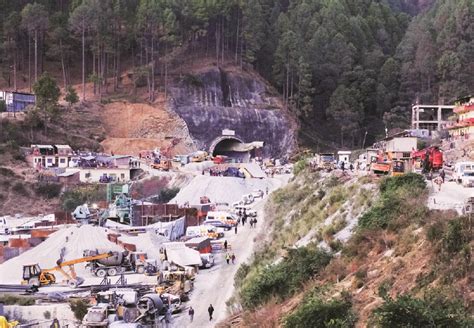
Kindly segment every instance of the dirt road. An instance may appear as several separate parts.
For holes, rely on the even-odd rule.
[[[245,226],[239,225],[237,234],[232,231],[226,232],[225,238],[231,246],[232,250],[236,256],[236,264],[227,264],[225,260],[225,253],[216,254],[216,264],[212,268],[200,271],[195,280],[194,289],[191,293],[190,298],[190,302],[187,302],[182,314],[173,319],[172,327],[197,327],[202,328],[209,327],[213,327],[220,321],[226,318],[228,314],[226,310],[226,302],[232,295],[234,291],[234,276],[238,269],[239,265],[249,259],[253,252],[254,248],[255,238],[263,226],[264,216],[263,208],[268,198],[266,197],[255,202],[253,207],[258,213],[258,222],[256,228],[251,228],[248,222]],[[187,314],[190,305],[195,309],[194,321],[191,323]],[[207,309],[211,303],[215,309],[212,322],[210,320]],[[287,181],[289,177],[278,177],[279,184],[278,188],[284,185]]]

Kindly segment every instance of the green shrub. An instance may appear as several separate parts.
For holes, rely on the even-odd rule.
[[[354,327],[356,319],[351,309],[352,305],[350,301],[334,299],[326,302],[316,297],[310,297],[291,314],[284,319],[284,327],[293,328],[322,327],[329,327],[333,328],[337,327],[342,328],[347,328]]]
[[[443,236],[445,225],[441,222],[436,222],[434,223],[428,227],[426,232],[427,238],[430,242],[434,242],[440,240]]]
[[[387,298],[385,302],[373,312],[373,322],[376,327],[443,327],[449,328],[464,327],[473,327],[474,321],[469,316],[468,312],[463,306],[461,302],[445,298],[442,294],[433,292],[422,299],[415,298],[409,295],[404,295],[394,299]]]
[[[235,284],[236,287],[240,287],[242,284],[245,278],[246,278],[250,271],[250,266],[245,263],[242,263],[238,269],[234,278]]]
[[[100,201],[106,199],[106,189],[105,185],[92,185],[88,186],[79,186],[74,189],[64,192],[61,196],[61,203],[64,210],[69,212],[74,210],[78,206],[86,203],[90,203]]]
[[[41,197],[49,199],[55,198],[59,196],[62,188],[61,184],[53,183],[38,183],[35,187],[36,194]]]
[[[35,299],[30,297],[20,296],[15,295],[11,294],[2,294],[4,295],[0,295],[0,303],[2,303],[6,305],[18,305],[25,306],[34,305],[35,303]]]
[[[295,249],[289,249],[287,255],[282,261],[277,264],[267,266],[253,274],[250,274],[244,281],[240,293],[243,306],[247,308],[253,308],[267,301],[273,296],[275,296],[281,299],[294,293],[306,281],[321,270],[330,262],[331,256],[330,254],[313,246],[308,246]]]
[[[89,303],[84,299],[79,299],[75,300],[71,300],[69,301],[69,305],[76,319],[82,321],[87,312],[89,305]]]
[[[419,174],[411,173],[400,175],[401,176],[390,177],[383,179],[380,185],[380,190],[382,194],[386,194],[394,192],[402,188],[406,188],[415,192],[420,192],[426,188],[426,183],[423,176]]]
[[[295,176],[302,172],[307,166],[307,160],[303,158],[296,163],[293,168],[293,172]]]
[[[444,235],[442,241],[443,239],[443,248],[446,252],[451,253],[456,253],[460,251],[463,247],[466,241],[464,237],[461,221],[458,218],[449,222],[448,225],[447,230]]]
[[[422,176],[418,174],[409,173],[405,175],[385,178],[381,183],[380,188],[381,195],[379,200],[366,212],[362,215],[358,222],[359,227],[363,229],[387,229],[391,224],[395,231],[397,227],[394,222],[404,219],[410,221],[423,221],[428,209],[417,200],[421,200],[426,184]]]

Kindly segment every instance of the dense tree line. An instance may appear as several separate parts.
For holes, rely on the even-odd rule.
[[[188,0],[58,0],[16,1],[0,0],[0,65],[2,76],[13,89],[21,79],[31,87],[44,70],[45,62],[56,61],[62,72],[62,87],[67,88],[71,80],[71,70],[78,74],[79,64],[82,84],[90,81],[99,95],[118,88],[124,67],[131,70],[135,86],[146,84],[150,100],[154,100],[158,86],[165,91],[169,66],[181,55],[213,57],[217,65],[231,61],[240,66],[251,65],[276,86],[283,96],[285,103],[300,119],[303,130],[316,131],[315,127],[328,120],[335,122],[340,129],[340,141],[346,145],[358,145],[368,126],[404,127],[408,121],[409,106],[415,101],[431,102],[448,101],[473,89],[474,35],[474,2],[470,0],[445,0],[415,1],[399,0]],[[165,85],[156,85],[156,75],[164,76]],[[419,6],[425,10],[416,16]]]

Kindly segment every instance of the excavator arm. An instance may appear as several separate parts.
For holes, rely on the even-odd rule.
[[[41,274],[47,273],[51,273],[55,271],[60,272],[66,279],[71,287],[76,287],[83,282],[77,276],[75,270],[74,265],[79,263],[90,262],[96,260],[107,258],[113,255],[110,251],[109,253],[104,253],[96,255],[91,256],[87,256],[80,258],[72,260],[62,262],[58,261],[58,265],[52,268],[48,269],[43,269]],[[68,271],[65,270],[68,269]]]

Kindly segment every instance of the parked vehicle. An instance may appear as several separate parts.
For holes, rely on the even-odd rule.
[[[212,239],[217,239],[219,238],[219,234],[217,231],[216,227],[212,225],[201,225],[199,226],[191,226],[187,227],[186,232],[186,237],[208,237]]]
[[[206,220],[212,221],[213,220],[217,220],[231,227],[235,226],[237,223],[237,218],[232,214],[228,212],[224,211],[211,211],[207,213]]]
[[[163,304],[168,304],[166,305],[170,306],[171,313],[177,313],[181,311],[182,309],[182,305],[181,300],[179,296],[168,293],[164,293],[159,296],[163,300]]]
[[[152,168],[164,171],[168,171],[172,168],[172,164],[171,160],[166,159],[162,159],[155,163],[151,164],[151,166]]]
[[[228,231],[229,230],[235,225],[228,224],[216,219],[212,220],[206,220],[202,223],[206,225],[211,225],[217,228],[221,228]]]
[[[252,194],[247,194],[242,197],[243,203],[246,205],[250,204],[254,202],[254,198]]]
[[[218,155],[213,158],[213,163],[216,164],[221,164],[230,162],[231,160],[228,156],[222,155]]]
[[[249,206],[245,205],[237,205],[239,206],[234,206],[234,213],[236,214],[240,212],[242,213],[245,211],[246,215],[252,217],[256,217],[257,215],[257,211],[250,208]]]
[[[252,191],[251,195],[255,198],[262,198],[264,194],[263,190],[259,190],[261,189]]]
[[[146,272],[146,267],[152,265],[156,265],[152,260],[148,260],[146,252],[130,252],[126,251],[122,252],[113,251],[110,256],[106,258],[89,261],[86,267],[89,267],[92,273],[99,277],[114,276],[127,272],[133,272],[142,274]],[[84,255],[92,256],[98,252],[96,251],[85,251]]]
[[[473,187],[474,185],[474,171],[464,171],[463,175],[461,179],[461,183],[463,187]]]
[[[213,254],[211,253],[202,253],[204,254],[200,254],[202,262],[202,264],[201,268],[208,268],[212,267],[215,263],[215,259]]]
[[[438,147],[432,146],[421,150],[412,152],[411,159],[415,162],[421,162],[422,171],[425,173],[431,170],[436,171],[440,170],[443,166],[444,159],[443,158],[443,154]]]
[[[395,160],[391,163],[391,176],[396,176],[403,175],[405,172],[405,161]]]
[[[197,151],[191,155],[191,162],[200,162],[205,161],[208,157],[208,153],[204,151]]]
[[[315,156],[316,163],[315,164],[315,169],[318,170],[332,171],[335,167],[335,155],[332,153],[320,153]]]
[[[474,170],[474,162],[468,161],[464,162],[459,162],[454,165],[453,178],[453,180],[457,182],[458,183],[462,183],[462,179],[464,175],[465,172],[473,172]]]

